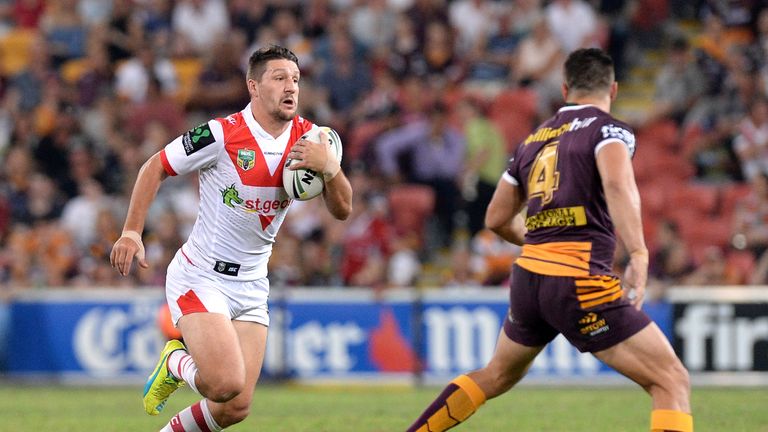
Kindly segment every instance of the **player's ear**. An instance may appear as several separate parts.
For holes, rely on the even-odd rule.
[[[564,81],[561,85],[561,91],[563,98],[564,102],[568,100],[568,87],[566,83]]]
[[[613,101],[616,99],[618,91],[618,83],[619,82],[615,81],[611,84],[610,91],[610,100]]]
[[[252,79],[247,79],[247,86],[248,92],[251,97],[258,97],[258,88],[256,80]]]

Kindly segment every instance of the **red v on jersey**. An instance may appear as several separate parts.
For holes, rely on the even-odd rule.
[[[284,151],[279,165],[273,175],[270,171],[261,148],[249,129],[241,112],[226,117],[217,119],[222,126],[224,135],[225,148],[243,184],[247,186],[266,187],[282,187],[282,167],[285,163],[289,151],[294,142],[312,127],[312,123],[298,116],[294,117],[292,121],[289,143]],[[254,154],[253,167],[245,170],[238,162],[238,154],[240,150],[251,150]],[[272,216],[266,226],[262,217],[263,228],[270,224]]]
[[[258,214],[259,219],[261,223],[262,229],[262,230],[266,230],[267,228],[272,222],[275,216],[276,215],[272,215]]]

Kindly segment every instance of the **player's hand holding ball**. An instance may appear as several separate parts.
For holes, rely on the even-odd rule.
[[[307,200],[315,197],[321,193],[324,187],[324,183],[329,181],[335,177],[341,169],[340,164],[342,153],[340,138],[334,130],[328,127],[315,127],[303,135],[292,147],[287,159],[283,173],[283,179],[284,187],[291,198],[299,200]]]

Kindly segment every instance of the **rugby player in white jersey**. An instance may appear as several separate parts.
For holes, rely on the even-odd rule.
[[[170,394],[185,383],[205,398],[175,415],[161,431],[219,431],[248,417],[254,388],[261,370],[269,324],[267,264],[275,237],[291,203],[282,185],[282,168],[287,158],[300,159],[291,169],[306,168],[322,173],[325,183],[322,195],[328,210],[336,219],[345,220],[351,212],[352,188],[326,142],[296,141],[314,125],[297,115],[300,73],[296,56],[286,48],[271,46],[256,51],[250,58],[246,82],[251,101],[241,112],[209,121],[175,139],[142,166],[134,187],[122,235],[115,243],[110,258],[112,265],[123,275],[129,274],[134,256],[141,267],[147,267],[141,235],[148,209],[164,177],[200,171],[200,205],[199,214],[188,240],[179,250],[167,270],[166,295],[174,323],[181,329],[186,347],[179,341],[168,342],[144,390],[144,406],[148,414],[157,415],[163,408]]]

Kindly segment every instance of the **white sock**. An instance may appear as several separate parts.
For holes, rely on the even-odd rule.
[[[176,350],[169,355],[167,363],[167,366],[172,375],[177,379],[185,381],[192,390],[199,394],[195,384],[195,380],[198,369],[193,359],[186,350]]]
[[[174,416],[170,421],[160,432],[218,432],[223,430],[215,421],[208,407],[207,400],[204,399],[186,408]]]

